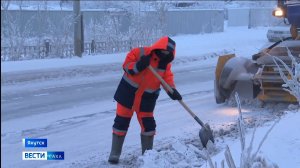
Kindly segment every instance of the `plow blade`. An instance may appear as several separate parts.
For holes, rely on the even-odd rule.
[[[219,57],[215,73],[214,89],[216,103],[218,104],[223,103],[230,98],[232,93],[237,92],[242,98],[251,99],[257,98],[264,102],[288,102],[292,103],[298,101],[295,97],[285,90],[284,90],[282,86],[284,83],[280,75],[278,68],[268,57],[260,58],[256,62],[252,60],[245,58],[241,57],[237,57],[233,54],[229,55],[225,55]],[[285,75],[289,76],[288,72],[282,67],[280,67]],[[284,58],[283,61],[290,65],[290,61],[288,58]]]
[[[219,57],[215,73],[215,95],[216,103],[218,104],[222,103],[231,96],[232,92],[238,92],[241,97],[248,98],[252,98],[258,94],[255,92],[256,88],[253,83],[253,77],[258,68],[253,64],[251,60],[244,58],[240,57],[236,57],[232,54],[230,55],[225,55]]]

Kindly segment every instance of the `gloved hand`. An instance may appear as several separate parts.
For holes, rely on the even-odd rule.
[[[138,62],[137,60],[136,67],[138,70],[139,71],[141,71],[145,69],[150,65],[150,61],[151,55],[145,55],[147,56],[142,56]]]
[[[168,64],[173,61],[174,57],[172,53],[167,54],[167,55],[161,52],[161,50],[156,50],[155,52],[156,54],[160,59],[158,66],[159,69],[166,69],[167,65]]]
[[[172,94],[169,92],[166,93],[170,96],[171,99],[176,100],[182,100],[182,97],[178,91],[174,88],[172,88],[173,90],[173,94]]]
[[[169,57],[169,59],[163,59],[159,61],[158,68],[160,69],[164,69],[165,70],[167,66],[173,59]]]

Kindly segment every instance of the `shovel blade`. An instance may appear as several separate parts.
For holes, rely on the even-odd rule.
[[[213,131],[212,131],[210,127],[206,122],[205,127],[202,127],[199,132],[199,136],[202,144],[204,148],[205,146],[205,149],[209,140],[210,140],[214,143]]]

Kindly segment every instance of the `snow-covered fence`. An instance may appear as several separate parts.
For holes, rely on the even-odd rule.
[[[238,8],[240,9],[233,8],[229,8],[228,10],[227,8],[228,18],[228,26],[247,26],[250,28],[261,26],[283,26],[284,24],[283,19],[279,19],[273,16],[272,15],[273,8]]]
[[[224,19],[224,9],[214,9],[204,10],[196,9],[174,10],[168,10],[165,3],[158,3],[150,9],[142,10],[134,8],[127,9],[83,10],[84,42],[98,41],[94,45],[87,43],[84,50],[88,53],[107,53],[124,52],[134,47],[138,47],[144,45],[149,45],[161,36],[168,35],[186,34],[209,33],[223,31]],[[36,59],[54,57],[69,57],[73,55],[72,47],[73,37],[73,14],[71,10],[47,10],[47,3],[40,3],[37,9],[23,10],[20,3],[20,10],[11,10],[7,8],[1,11],[1,42],[2,46],[1,57],[1,61]],[[45,40],[50,41],[50,45],[51,51],[45,44]]]
[[[46,9],[40,10],[41,6],[36,10],[22,10],[21,5],[20,6],[20,10],[1,10],[1,27],[3,30],[1,33],[1,50],[4,50],[1,53],[1,60],[17,60],[38,59],[48,57],[55,55],[62,57],[69,56],[70,51],[66,50],[70,48],[68,44],[71,40],[72,32],[70,32],[70,27],[72,27],[72,23],[68,22],[73,16],[63,11],[58,11],[55,13],[50,14]],[[51,46],[45,44],[47,40],[53,41]],[[52,48],[50,53],[50,46]]]
[[[137,31],[143,31],[146,27],[150,30],[162,30],[162,33],[166,35],[187,34],[205,33],[218,32],[223,31],[224,17],[224,10],[220,9],[198,10],[194,9],[188,10],[171,10],[169,11],[163,7],[158,7],[157,11],[133,11],[136,12],[122,10],[110,11],[101,10],[87,11],[82,11],[84,22],[85,36],[88,40],[95,39],[93,35],[96,33],[105,37],[110,36],[107,32],[109,30],[111,35],[115,35],[119,37],[129,35],[128,32],[133,28],[140,29]],[[56,35],[64,35],[65,32],[57,28],[62,28],[65,23],[72,24],[72,20],[68,17],[72,16],[72,11],[57,10],[53,11],[37,10],[1,10],[1,21],[2,28],[9,29],[5,23],[7,19],[2,17],[2,16],[9,15],[11,20],[16,20],[15,26],[19,28],[21,32],[27,28],[29,31],[29,37],[35,37],[40,35],[47,36],[54,31]],[[99,23],[101,30],[93,30],[91,26],[88,25]],[[73,26],[69,26],[68,32],[73,32]],[[9,37],[8,33],[4,32],[3,37]],[[140,23],[131,24],[138,20]],[[63,18],[69,18],[69,20],[63,20]],[[55,27],[55,30],[51,29]],[[150,34],[153,36],[156,34]]]
[[[166,13],[166,34],[170,35],[185,34],[196,34],[203,33],[222,32],[224,29],[224,10],[222,9],[211,9],[207,10],[171,10]]]
[[[107,53],[125,52],[135,47],[147,46],[152,44],[156,39],[141,39],[137,40],[127,40],[117,41],[95,42],[94,46],[93,43],[85,43],[85,48],[84,46],[85,51],[87,54],[96,53],[102,53],[109,54]]]
[[[192,34],[204,33],[221,32],[223,31],[224,23],[224,10],[222,9],[196,10],[197,9],[189,10],[190,9],[182,10],[169,10],[163,6],[157,6],[158,9],[146,11],[130,11],[112,12],[88,11],[83,11],[85,23],[85,36],[88,40],[95,39],[95,40],[104,39],[122,40],[131,38],[133,39],[146,38],[150,37],[155,38],[165,35]]]
[[[248,26],[249,22],[249,9],[247,8],[245,8],[229,9],[231,8],[227,9],[228,21],[228,26]]]
[[[12,47],[1,47],[1,61],[6,61],[27,60],[34,59],[55,58],[68,58],[74,55],[73,44],[63,44],[60,46],[56,45],[52,42],[47,43],[47,41],[45,41],[44,45],[29,46],[25,46],[16,48]],[[127,40],[117,41],[87,42],[84,43],[84,50],[85,54],[93,54],[98,53],[105,54],[121,52],[126,52],[135,47],[138,47],[150,45],[157,39],[141,39],[137,40]],[[18,55],[15,55],[18,49]],[[10,57],[13,55],[15,57]]]
[[[46,46],[46,45],[29,46],[15,47],[1,47],[1,61],[8,61],[27,60],[35,59],[54,58],[62,58],[69,57],[73,55],[73,46],[70,44],[65,44],[61,46],[53,45]],[[59,53],[60,53],[58,56],[57,51],[60,50]],[[17,53],[17,49],[19,50]]]
[[[254,27],[263,26],[281,26],[285,25],[282,19],[277,18],[272,15],[272,10],[273,12],[274,8],[251,8],[249,12],[249,26],[250,28]]]

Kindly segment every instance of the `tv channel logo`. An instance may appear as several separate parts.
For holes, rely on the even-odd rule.
[[[64,160],[64,152],[62,151],[48,151],[47,154],[47,160]]]
[[[22,160],[64,160],[64,152],[60,151],[47,151],[49,152],[45,151],[23,151],[22,154]]]
[[[43,139],[29,138],[26,138],[22,139],[25,149],[26,148],[30,148],[30,147],[34,148],[43,147],[47,147],[47,139]]]
[[[23,151],[22,154],[22,160],[47,160],[47,152],[45,151]]]

